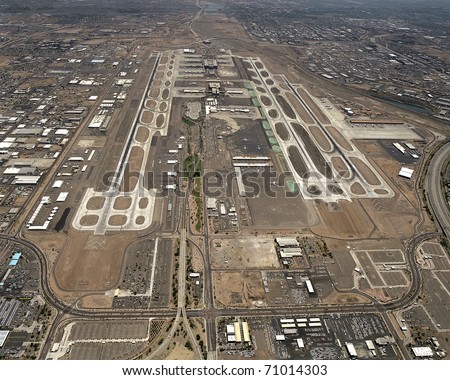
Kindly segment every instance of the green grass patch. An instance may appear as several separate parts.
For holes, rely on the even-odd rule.
[[[184,117],[182,118],[184,119],[182,119],[185,125],[191,127],[195,125],[195,122],[194,122],[188,118]]]
[[[196,154],[192,154],[185,159],[183,163],[183,172],[182,176],[185,177],[193,178],[200,177],[201,175],[201,169],[202,167],[200,157]]]

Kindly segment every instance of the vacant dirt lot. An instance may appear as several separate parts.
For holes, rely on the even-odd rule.
[[[238,269],[247,268],[278,268],[279,266],[274,244],[273,238],[259,238],[249,237],[234,239],[214,239],[211,244],[212,267],[217,268],[234,268]]]
[[[327,234],[331,237],[349,237],[347,238],[360,236],[365,237],[369,235],[374,227],[370,220],[357,200],[353,200],[353,202],[340,201],[338,204],[334,203],[333,204],[321,203],[317,206],[322,217],[325,227],[316,228],[312,228],[313,232],[321,234]]]
[[[120,276],[125,249],[132,241],[136,240],[137,235],[133,232],[124,233],[107,236],[97,236],[72,230],[60,256],[55,266],[54,275],[58,285],[63,291],[103,291],[115,287],[119,280]]]
[[[251,307],[258,303],[265,303],[265,298],[261,275],[260,272],[242,272],[215,272],[213,275],[213,281],[215,290],[216,305],[228,307],[232,306],[239,307]]]

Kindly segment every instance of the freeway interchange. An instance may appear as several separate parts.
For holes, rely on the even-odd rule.
[[[73,320],[109,320],[129,318],[183,318],[196,317],[205,319],[208,351],[208,359],[216,359],[217,328],[216,321],[218,317],[235,316],[282,316],[298,314],[309,315],[343,313],[391,312],[404,309],[416,301],[422,285],[420,270],[416,264],[414,258],[415,253],[420,244],[432,238],[439,237],[440,233],[424,233],[413,237],[408,241],[406,255],[412,278],[411,285],[406,293],[400,298],[390,302],[382,303],[372,298],[371,304],[353,305],[323,304],[319,305],[295,306],[277,308],[265,307],[254,309],[220,309],[215,307],[211,273],[207,265],[205,272],[205,307],[200,309],[186,309],[184,303],[185,266],[181,265],[179,271],[180,290],[177,309],[107,311],[78,309],[75,302],[71,305],[61,302],[49,285],[49,265],[45,254],[39,246],[18,236],[0,235],[1,238],[23,245],[34,251],[39,260],[41,271],[41,286],[43,296],[47,303],[56,309],[58,313],[50,330],[46,342],[41,351],[41,359],[45,358],[49,350],[59,323],[64,317]],[[448,143],[436,152],[428,168],[425,180],[428,202],[434,202],[429,204],[445,234],[447,234],[449,222],[446,216],[448,209],[438,207],[445,204],[440,186],[440,175],[444,164],[449,155],[450,144]],[[180,211],[181,244],[181,260],[185,261],[185,245],[189,238],[186,227],[186,212]],[[400,344],[401,352],[406,359],[410,356],[404,346]],[[208,266],[209,254],[207,248],[204,253],[205,261]],[[209,247],[208,240],[205,240],[205,247]],[[390,322],[391,330],[395,330]]]

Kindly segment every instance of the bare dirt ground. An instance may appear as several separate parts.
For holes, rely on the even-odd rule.
[[[152,122],[154,117],[154,113],[146,110],[145,112],[144,110],[142,116],[141,121],[144,123],[150,123]],[[141,127],[140,129],[142,129]]]
[[[118,197],[116,198],[114,203],[113,208],[117,210],[127,210],[131,205],[131,201],[132,201],[131,197],[125,196],[121,197]]]
[[[126,224],[127,220],[127,217],[124,215],[114,215],[110,217],[108,223],[112,226],[120,226]]]
[[[164,112],[167,108],[167,103],[165,102],[161,102],[159,106],[159,110],[160,112]]]
[[[218,306],[233,307],[250,307],[259,302],[265,302],[264,290],[262,284],[262,278],[260,272],[214,272],[213,277],[213,281],[216,291],[215,295],[216,299],[216,305]]]
[[[344,177],[348,177],[350,174],[350,173],[346,165],[341,157],[332,157],[331,160],[332,164],[334,168],[340,175]]]
[[[171,351],[165,358],[165,360],[193,360],[195,359],[195,355],[193,351],[187,348],[179,342],[176,342],[175,345]]]
[[[350,189],[352,193],[356,194],[357,195],[362,195],[366,193],[364,189],[360,183],[358,182],[354,182],[356,183],[353,183]]]
[[[150,99],[146,101],[145,107],[151,109],[155,109],[155,108],[157,104],[155,100],[152,100]],[[152,88],[152,91],[157,90],[159,93],[159,89],[155,89],[153,90]]]
[[[263,106],[270,107],[272,105],[272,101],[267,96],[263,95],[261,95],[261,102],[265,105]]]
[[[159,88],[152,88],[150,91],[149,96],[155,99],[159,96],[160,90]],[[151,102],[151,100],[148,100],[145,106],[149,108],[153,108],[156,106],[156,102],[152,107],[149,102]]]
[[[296,116],[294,111],[290,105],[287,101],[285,97],[281,95],[277,95],[276,98],[277,101],[279,105],[287,117],[288,117],[292,119],[296,119]]]
[[[211,243],[212,268],[232,268],[241,269],[254,268],[279,268],[279,264],[274,244],[273,237],[266,238],[249,236],[245,237],[232,239],[214,239]]]
[[[144,209],[148,206],[148,202],[149,202],[148,198],[141,198],[138,205],[140,209]]]
[[[156,121],[156,126],[157,128],[161,128],[163,126],[165,118],[164,114],[159,114]]]
[[[307,104],[318,120],[323,124],[329,125],[331,123],[329,119],[315,102],[309,95],[306,91],[301,88],[298,88],[297,91],[298,93]]]
[[[54,276],[60,289],[71,292],[76,291],[103,291],[114,287],[119,281],[124,254],[126,246],[136,239],[136,233],[130,232],[98,237],[90,234],[76,231],[69,231],[69,237],[55,266],[54,271]]]
[[[135,138],[138,142],[146,142],[148,138],[150,133],[148,129],[149,128],[141,127],[140,127],[137,132]]]
[[[334,291],[334,292],[327,296],[328,297],[323,298],[322,302],[325,304],[360,304],[365,303],[370,304],[371,302],[366,298],[360,295],[354,294],[344,294]]]
[[[128,170],[125,170],[123,177],[121,186],[121,190],[126,192],[133,191],[139,179],[139,175],[141,167],[144,154],[144,150],[138,146],[133,146],[130,152],[127,164]]]
[[[361,174],[368,184],[377,186],[381,184],[379,180],[375,174],[363,161],[356,157],[350,157],[349,159],[355,166]]]
[[[296,146],[290,146],[288,149],[289,158],[295,170],[300,177],[304,177],[308,172],[307,166],[306,165],[300,153],[300,152]]]
[[[321,148],[326,151],[330,151],[332,147],[330,143],[320,128],[316,126],[309,126],[308,128],[310,132]]]
[[[283,141],[287,141],[289,138],[289,133],[284,123],[283,123],[280,122],[275,124],[275,128],[277,133]]]
[[[88,201],[86,206],[88,210],[98,210],[102,208],[104,204],[105,200],[105,198],[103,197],[91,197]]]
[[[135,224],[141,225],[145,222],[146,218],[143,216],[138,216],[135,221],[137,223]]]
[[[80,223],[81,225],[86,227],[88,226],[92,226],[97,224],[99,217],[96,215],[85,215],[80,219]]]
[[[112,308],[113,303],[113,299],[111,296],[101,295],[89,295],[81,299],[79,305],[81,308],[94,309],[108,309]]]
[[[307,111],[304,107],[293,94],[289,93],[286,93],[287,98],[294,108],[297,114],[305,124],[315,124],[314,120],[311,117]]]
[[[351,145],[349,143],[336,128],[332,127],[326,127],[327,130],[338,144],[344,149],[348,151],[353,151],[353,149]]]
[[[311,228],[312,231],[320,235],[325,235],[330,237],[349,238],[370,236],[375,227],[356,199],[352,202],[341,201],[337,204],[328,204],[324,202],[319,204],[317,207],[324,222],[324,226]]]

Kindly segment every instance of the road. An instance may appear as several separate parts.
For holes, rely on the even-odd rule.
[[[406,258],[411,274],[411,285],[407,292],[400,298],[388,303],[380,303],[372,299],[372,304],[342,305],[335,304],[331,305],[303,305],[279,308],[274,307],[229,309],[219,309],[214,306],[214,295],[210,267],[208,232],[204,233],[204,246],[200,247],[191,239],[186,227],[186,201],[180,203],[180,214],[178,230],[180,238],[180,263],[178,275],[179,286],[177,310],[169,308],[163,309],[137,310],[113,310],[109,311],[89,310],[81,310],[76,308],[76,302],[70,305],[63,303],[52,290],[49,284],[47,258],[39,246],[18,236],[0,234],[0,237],[27,247],[35,253],[39,260],[41,272],[40,280],[43,296],[47,303],[58,311],[57,315],[41,351],[40,358],[45,358],[60,323],[66,316],[74,319],[107,320],[130,318],[175,318],[178,322],[181,317],[191,339],[196,352],[200,352],[189,326],[188,317],[205,318],[205,324],[208,354],[208,359],[216,359],[216,342],[217,332],[216,319],[222,316],[226,317],[243,316],[252,317],[298,315],[317,315],[335,313],[351,313],[384,312],[400,310],[414,303],[420,292],[422,281],[420,271],[414,260],[414,254],[418,246],[424,241],[441,236],[441,233],[426,233],[413,236],[406,244]],[[186,240],[192,241],[202,253],[205,266],[205,308],[194,310],[185,310],[185,282],[186,278],[185,257]],[[450,157],[450,142],[436,153],[430,164],[425,181],[428,199],[436,217],[446,234],[449,232],[449,227],[448,209],[443,198],[440,185],[440,173],[447,157]],[[175,331],[177,323],[173,323],[172,331],[167,335],[167,343]],[[395,330],[391,322],[387,319],[388,328],[395,334]],[[404,357],[409,353],[403,346],[399,345]]]
[[[444,169],[444,167],[450,156],[450,141],[436,152],[431,161],[428,168],[424,183],[426,198],[431,212],[435,220],[448,240],[450,240],[450,212],[448,204],[443,194],[441,183],[441,174]]]

